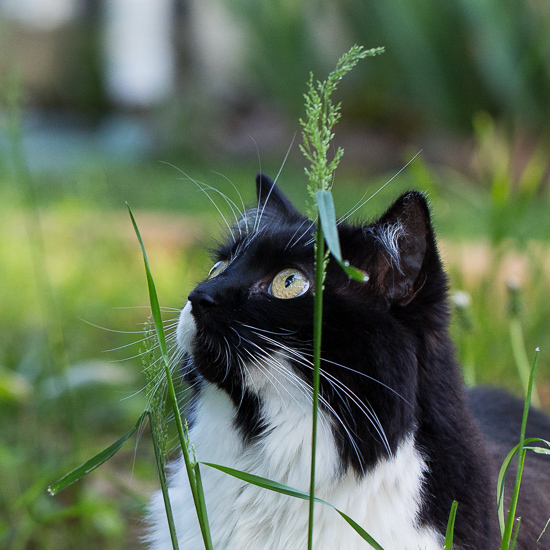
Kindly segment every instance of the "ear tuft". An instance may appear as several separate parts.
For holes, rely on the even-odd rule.
[[[428,203],[424,195],[414,190],[399,197],[383,216],[369,228],[369,232],[380,245],[380,257],[377,263],[377,276],[380,289],[391,301],[405,305],[411,301],[426,281],[422,270],[427,251],[432,239],[432,233]]]

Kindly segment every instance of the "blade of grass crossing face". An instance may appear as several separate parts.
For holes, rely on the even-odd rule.
[[[111,445],[77,468],[73,470],[48,487],[48,492],[53,496],[73,483],[77,481],[91,472],[114,456],[120,449],[123,445],[139,427],[147,415],[147,410],[139,418],[131,430],[127,432],[124,436]]]
[[[458,501],[453,501],[451,508],[447,525],[445,538],[443,550],[451,550],[453,546],[454,528],[457,510],[458,505]]]
[[[266,478],[231,468],[216,464],[203,462],[204,465],[215,469],[258,487],[292,497],[310,501],[310,496],[305,492]],[[380,544],[359,525],[353,519],[330,503],[314,496],[315,502],[331,507],[366,541],[377,550],[383,550]]]
[[[201,482],[200,475],[197,479],[194,466],[189,453],[189,442],[185,434],[176,394],[170,370],[169,362],[159,303],[153,278],[150,269],[144,245],[136,222],[128,203],[127,205],[130,217],[137,237],[141,247],[147,278],[151,309],[160,350],[164,365],[169,398],[175,418],[178,435],[191,490],[204,544],[206,550],[212,550],[212,543],[203,491],[197,484]]]
[[[315,195],[319,214],[326,242],[330,249],[333,256],[340,262],[342,262],[342,257],[338,234],[333,198],[331,192],[326,190],[317,190]]]
[[[365,272],[350,265],[347,261],[343,260],[339,241],[335,211],[332,193],[326,190],[318,190],[315,194],[321,226],[322,226],[326,243],[332,255],[349,277],[361,282],[367,282],[370,278]]]
[[[308,550],[312,550],[313,546],[313,537],[315,494],[316,447],[318,416],[319,393],[322,326],[323,289],[325,274],[325,251],[323,231],[320,223],[317,227],[315,246],[315,279],[314,302],[314,334],[313,357],[313,381],[312,432],[311,455],[310,482],[309,510],[308,533]]]

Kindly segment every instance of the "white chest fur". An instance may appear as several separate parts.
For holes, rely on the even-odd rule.
[[[339,476],[336,450],[326,418],[318,435],[317,468],[317,495],[351,516],[387,550],[440,550],[443,546],[441,536],[431,529],[418,527],[416,521],[421,493],[421,481],[426,466],[413,444],[412,437],[401,445],[394,457],[377,465],[375,469],[359,480],[352,474]],[[225,393],[210,385],[205,389],[197,414],[197,421],[190,434],[199,460],[228,466],[279,481],[307,492],[309,487],[311,415],[305,401],[294,398],[285,400],[284,407],[267,407],[266,419],[272,428],[257,444],[245,446],[239,433],[233,426],[235,408]],[[214,550],[300,550],[306,548],[308,512],[307,502],[252,486],[208,467],[201,467]],[[170,493],[181,550],[197,550],[203,547],[184,466],[178,463],[171,477]],[[371,548],[331,508],[318,504],[316,508],[314,548],[318,550],[357,550]],[[151,550],[170,550],[171,546],[161,495],[156,495],[151,508],[152,529],[148,537]]]

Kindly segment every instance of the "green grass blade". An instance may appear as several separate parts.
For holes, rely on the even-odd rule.
[[[153,278],[150,269],[145,249],[139,229],[129,205],[126,203],[133,227],[141,248],[146,272],[152,315],[162,356],[164,361],[167,361],[167,350],[166,341],[163,328],[159,302]]]
[[[342,257],[337,227],[334,204],[332,194],[329,190],[319,190],[315,192],[316,201],[321,222],[323,229],[326,242],[333,256],[340,262],[342,262]]]
[[[159,303],[153,278],[150,269],[145,249],[138,226],[129,205],[127,204],[130,217],[141,248],[147,277],[151,309],[156,333],[165,370],[165,376],[168,388],[168,396],[174,415],[180,443],[196,511],[206,550],[212,550],[211,535],[208,522],[206,507],[204,500],[202,487],[197,487],[202,479],[196,477],[194,466],[189,453],[189,442],[186,438],[171,372]]]
[[[289,496],[305,500],[309,500],[309,495],[305,492],[275,481],[259,476],[221,465],[211,463],[201,462],[201,464],[218,470],[224,473],[261,488]]]
[[[361,282],[366,282],[370,279],[365,272],[350,265],[347,261],[343,260],[339,241],[335,211],[332,193],[326,190],[319,190],[315,192],[316,203],[318,208],[319,217],[326,243],[334,258],[348,275],[349,277]]]
[[[528,386],[525,398],[523,415],[521,429],[520,438],[518,446],[518,460],[515,483],[502,539],[501,550],[509,550],[511,544],[512,534],[517,506],[526,453],[525,446],[525,434],[534,381],[535,376],[538,364],[539,349],[537,347],[530,373]]]
[[[206,536],[210,539],[209,527],[207,511],[204,492],[202,483],[202,479],[200,471],[200,465],[196,460],[193,465],[193,470],[195,479],[195,483],[197,495],[197,512],[200,518],[200,522],[201,526],[206,526],[208,529],[208,533],[203,533],[203,536]]]
[[[154,428],[153,423],[153,415],[151,411],[146,411],[151,427],[151,434],[155,455],[155,457],[164,504],[167,517],[173,550],[179,550],[179,546],[175,527],[171,503],[169,497],[166,475],[162,454],[157,437],[157,432]]]
[[[499,472],[497,482],[497,507],[501,536],[504,536],[505,525],[504,512],[504,497],[505,479],[511,462],[513,458],[517,453],[519,449],[519,443],[508,453],[504,460]]]
[[[305,492],[266,478],[217,464],[203,462],[204,465],[210,467],[241,480],[264,489],[304,500],[310,500],[310,496]],[[376,550],[383,550],[383,548],[358,524],[346,514],[328,502],[314,496],[315,501],[333,508],[354,530]]]
[[[344,513],[328,503],[321,500],[319,501],[332,507],[356,532],[374,548],[377,550],[383,550],[380,544],[371,536],[359,525],[351,518]]]
[[[510,549],[510,550],[514,550],[517,540],[521,523],[521,518],[517,518],[513,537],[511,542]]]
[[[453,501],[447,525],[445,538],[443,550],[451,550],[453,546],[454,530],[456,515],[457,511],[458,503],[457,501]]]
[[[504,460],[499,472],[497,482],[497,505],[501,537],[504,533],[505,525],[503,506],[503,500],[505,484],[505,479],[511,462],[514,456],[518,453],[520,445],[519,444],[512,448],[509,452]],[[530,438],[524,441],[524,449],[527,450],[542,454],[550,454],[550,446],[550,442],[540,438]],[[549,449],[545,449],[542,447],[532,447],[527,445],[537,442],[547,445]]]
[[[529,450],[534,452],[538,454],[550,455],[550,449],[546,449],[541,447],[525,447],[526,450]],[[548,446],[550,447],[550,442],[547,441],[542,439],[538,439],[538,441],[542,442]]]
[[[51,496],[55,495],[67,487],[88,474],[97,468],[115,455],[125,443],[139,427],[148,413],[146,410],[139,418],[131,430],[127,432],[124,436],[111,445],[77,468],[73,470],[58,480],[48,487],[48,491]]]

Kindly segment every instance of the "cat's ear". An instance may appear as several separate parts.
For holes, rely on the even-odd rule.
[[[428,253],[435,247],[430,220],[430,214],[427,200],[422,193],[414,191],[401,195],[382,217],[368,228],[368,232],[375,238],[377,249],[374,272],[375,282],[380,292],[387,297],[389,301],[405,305],[412,301],[415,296],[424,284],[427,276],[426,267]]]
[[[256,185],[258,204],[259,209],[264,210],[273,211],[278,214],[286,216],[301,216],[297,209],[293,205],[287,197],[283,193],[271,178],[259,172],[256,177]]]

